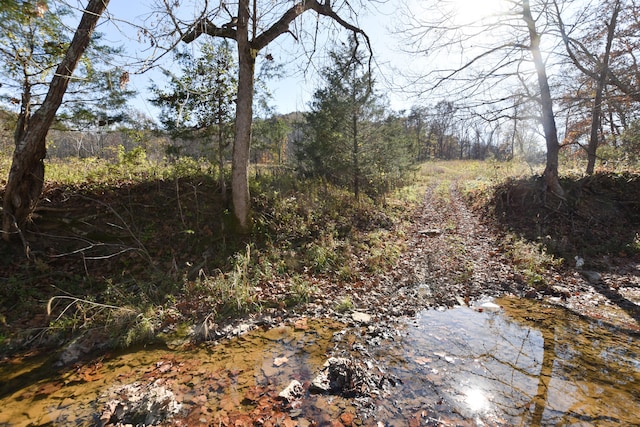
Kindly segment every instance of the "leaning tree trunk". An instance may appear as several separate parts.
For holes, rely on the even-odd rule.
[[[543,176],[544,176],[546,188],[553,193],[560,197],[564,197],[564,192],[559,181],[559,151],[560,147],[557,134],[557,130],[553,110],[553,102],[551,97],[549,84],[543,59],[540,50],[540,35],[536,29],[535,22],[532,16],[530,7],[529,0],[523,0],[523,18],[527,25],[530,37],[530,50],[532,54],[538,80],[540,92],[542,113],[542,121],[546,144],[547,151],[546,166]]]
[[[21,230],[35,206],[42,191],[44,180],[44,160],[46,153],[45,139],[68,86],[70,78],[80,59],[89,44],[91,36],[100,17],[110,0],[90,0],[64,58],[57,68],[42,106],[28,120],[27,125],[16,139],[16,144],[3,202],[3,236],[5,240],[9,240],[11,234]]]

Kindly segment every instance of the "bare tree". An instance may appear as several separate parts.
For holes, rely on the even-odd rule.
[[[522,17],[526,24],[529,32],[529,45],[524,47],[529,49],[532,55],[537,77],[541,108],[542,122],[546,144],[547,151],[546,164],[544,175],[545,181],[547,188],[557,195],[562,197],[564,194],[559,182],[558,170],[559,166],[559,144],[551,94],[545,63],[541,53],[540,46],[541,34],[537,31],[536,22],[532,15],[529,0],[522,0]]]
[[[522,92],[526,95],[527,102],[537,102],[538,119],[543,128],[547,151],[546,167],[544,173],[546,189],[562,198],[564,193],[560,185],[558,173],[560,145],[555,120],[550,82],[547,72],[548,59],[544,55],[541,43],[543,36],[548,34],[547,19],[547,4],[537,3],[537,10],[533,12],[529,0],[508,0],[509,9],[494,15],[478,18],[472,22],[457,22],[454,10],[438,14],[438,10],[442,7],[440,2],[421,2],[432,6],[420,14],[408,9],[403,20],[404,26],[398,31],[401,36],[410,38],[406,49],[414,55],[421,54],[433,58],[430,62],[441,66],[423,74],[410,76],[412,83],[423,93],[445,91],[448,99],[456,103],[457,108],[473,111],[490,121],[512,120],[511,111],[523,101]],[[529,66],[533,62],[533,73]],[[550,45],[547,39],[545,46]]]
[[[364,38],[371,52],[368,36],[359,27],[340,16],[339,11],[344,10],[354,12],[349,3],[345,1],[339,3],[328,0],[320,1],[316,0],[278,1],[238,0],[236,4],[220,1],[215,8],[204,10],[199,18],[186,27],[176,16],[169,2],[163,0],[167,14],[176,27],[176,31],[183,42],[190,43],[203,35],[226,38],[236,42],[238,57],[238,92],[236,110],[235,133],[232,160],[232,197],[233,211],[238,231],[247,232],[251,229],[250,200],[248,181],[248,171],[253,109],[255,66],[258,53],[282,35],[289,34],[295,37],[289,26],[307,11],[316,12],[317,16],[327,18],[355,35]]]
[[[586,25],[590,30],[588,34],[584,35],[578,39],[570,35],[558,3],[554,1],[557,23],[568,55],[572,63],[583,75],[592,80],[595,85],[591,112],[589,138],[586,149],[587,155],[587,161],[586,174],[593,174],[595,166],[597,149],[599,145],[605,89],[612,77],[617,80],[611,73],[609,69],[612,56],[612,49],[618,23],[618,19],[622,6],[622,0],[614,0],[608,9],[600,4],[591,14],[597,16]],[[600,54],[596,53],[594,45],[588,39],[599,39],[603,32],[599,27],[604,26],[604,51]],[[610,19],[601,20],[603,10],[610,9]],[[572,27],[577,27],[578,21]],[[582,12],[579,17],[585,16]],[[627,85],[622,85],[624,89]]]
[[[97,23],[108,4],[110,0],[89,0],[73,38],[49,85],[49,89],[43,103],[32,115],[28,114],[22,118],[23,122],[18,124],[15,139],[16,145],[5,191],[3,205],[3,236],[5,240],[9,240],[11,233],[21,230],[36,204],[41,193],[44,181],[44,160],[46,153],[45,138],[60,106],[74,70],[88,46]]]

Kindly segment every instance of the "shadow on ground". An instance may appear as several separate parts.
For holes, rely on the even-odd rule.
[[[580,178],[565,178],[560,181],[567,195],[563,199],[547,194],[543,189],[542,177],[535,177],[508,181],[496,188],[488,207],[502,230],[542,245],[548,253],[567,260],[566,265],[572,265],[576,255],[585,260],[584,268],[605,273],[617,273],[636,278],[640,277],[640,272],[637,267],[640,262],[640,175],[628,173],[619,174],[603,173]],[[593,288],[640,323],[640,307],[619,293],[615,286],[600,284]]]

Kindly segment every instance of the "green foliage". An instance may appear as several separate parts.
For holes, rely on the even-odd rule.
[[[160,120],[164,127],[177,135],[187,136],[194,131],[204,131],[206,135],[222,135],[226,141],[233,132],[232,128],[235,111],[234,99],[237,92],[237,66],[230,46],[226,41],[220,42],[209,42],[202,44],[197,55],[185,48],[175,54],[175,60],[180,67],[177,74],[170,70],[163,71],[169,81],[167,88],[163,89],[154,84],[150,89],[155,96],[149,100],[161,109]]]
[[[147,158],[145,149],[141,146],[138,146],[129,151],[126,151],[123,145],[119,145],[117,149],[117,157],[119,165],[125,165],[134,166],[141,165],[145,162]]]
[[[172,164],[145,162],[143,147],[131,150],[120,149],[119,161],[113,163],[97,158],[47,160],[48,184],[47,205],[66,209],[36,219],[39,226],[55,227],[55,235],[65,239],[54,249],[61,257],[42,257],[20,270],[13,270],[0,288],[0,300],[17,307],[43,311],[36,301],[48,300],[54,295],[78,295],[67,299],[55,298],[48,333],[64,339],[89,329],[103,334],[115,344],[123,346],[150,340],[168,321],[205,318],[216,321],[262,309],[266,306],[289,306],[309,302],[322,292],[322,284],[349,281],[388,267],[394,261],[403,233],[395,228],[397,216],[414,205],[406,200],[380,205],[364,195],[357,204],[348,190],[314,179],[299,181],[293,172],[263,168],[251,178],[256,226],[248,247],[246,237],[232,234],[224,222],[228,213],[213,185],[210,162],[181,156]],[[9,259],[6,267],[15,268]]]
[[[337,312],[342,313],[349,312],[347,311],[353,310],[354,306],[353,302],[350,296],[346,296],[343,298],[336,304],[335,309]]]
[[[26,120],[23,126],[28,126],[28,119],[33,112],[31,107],[42,102],[47,92],[46,88],[57,66],[65,55],[70,43],[72,34],[68,29],[68,18],[75,13],[72,8],[59,3],[52,9],[47,0],[7,2],[7,7],[0,7],[0,60],[0,101],[10,105],[16,104],[20,106],[20,116]],[[123,70],[106,65],[122,50],[102,44],[102,34],[95,33],[71,80],[58,116],[60,121],[77,128],[82,128],[121,121],[126,117],[123,112],[127,99],[135,93],[126,89],[128,75]]]
[[[318,293],[319,289],[314,285],[304,278],[296,274],[292,279],[288,294],[287,301],[287,306],[294,306],[300,304],[308,303],[314,295]]]
[[[351,189],[358,199],[361,191],[371,196],[377,196],[388,192],[400,184],[410,171],[413,160],[412,143],[404,131],[402,119],[389,114],[381,96],[375,90],[375,81],[363,65],[366,61],[353,42],[349,47],[331,53],[332,65],[325,70],[325,87],[317,90],[310,106],[311,110],[306,116],[306,135],[295,147],[297,166],[302,176],[314,176]]]
[[[366,244],[367,246],[366,255],[366,262],[367,270],[372,273],[381,273],[388,270],[397,260],[401,253],[402,247],[397,244],[390,231],[382,229],[373,231],[367,234]]]
[[[504,243],[506,253],[524,276],[528,284],[534,287],[539,288],[547,284],[544,275],[551,267],[556,267],[562,264],[563,260],[555,257],[547,253],[542,245],[538,245],[520,238],[511,235]]]
[[[263,160],[269,160],[278,164],[282,163],[285,156],[286,145],[291,129],[283,119],[279,117],[274,116],[269,119],[254,119],[252,126],[252,151],[256,157],[253,163],[257,163]]]

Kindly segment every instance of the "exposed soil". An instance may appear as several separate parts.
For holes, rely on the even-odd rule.
[[[472,305],[505,294],[545,300],[636,334],[640,332],[640,260],[638,248],[640,186],[636,177],[599,176],[585,181],[576,180],[563,182],[569,193],[565,200],[546,197],[535,179],[509,182],[497,188],[489,200],[470,197],[462,188],[463,182],[452,180],[446,187],[439,181],[427,188],[422,204],[413,215],[407,228],[378,218],[384,229],[398,231],[396,238],[403,240],[403,251],[393,266],[385,272],[358,269],[350,280],[337,280],[330,275],[309,273],[305,278],[317,288],[308,303],[293,306],[285,303],[292,293],[285,282],[263,281],[255,288],[264,304],[261,311],[212,323],[201,301],[176,301],[166,319],[196,323],[191,339],[217,339],[240,334],[252,328],[289,324],[294,328],[307,318],[328,317],[353,325],[367,324],[362,330],[377,337],[391,337],[395,321],[427,308]],[[219,234],[222,223],[181,209],[189,203],[205,203],[204,190],[193,183],[177,183],[175,187],[161,186],[107,193],[100,199],[81,193],[50,189],[41,212],[48,212],[47,220],[35,221],[36,231],[45,237],[50,224],[66,224],[74,237],[68,245],[49,249],[49,262],[29,266],[35,271],[29,277],[34,286],[55,286],[56,278],[68,281],[81,280],[80,286],[94,286],[87,272],[107,272],[124,268],[132,272],[147,267],[179,271],[189,275],[206,264],[215,251],[192,238],[191,225],[208,224],[204,234],[208,239]],[[70,363],[87,354],[84,348],[98,349],[105,336],[89,334],[62,353]],[[49,321],[43,313],[8,314],[11,329],[42,327]],[[4,246],[6,275],[25,272],[18,259],[21,246]],[[160,231],[155,223],[146,235],[144,221],[135,221],[134,206],[147,211],[147,219],[165,214],[167,219]],[[282,403],[275,389],[265,396],[264,411],[271,412]],[[163,211],[152,204],[163,193],[168,201]],[[65,241],[59,229],[46,243]],[[331,425],[352,425],[352,419],[342,420],[345,413]],[[337,302],[352,301],[351,309],[339,310]],[[130,293],[139,291],[140,282],[131,279]],[[359,405],[357,415],[366,418],[367,407]],[[93,245],[101,237],[106,237],[109,245]],[[74,245],[84,248],[78,257],[73,257]],[[245,241],[226,242],[241,250]],[[46,246],[37,247],[39,257],[47,254]],[[124,249],[132,256],[110,256]],[[264,414],[257,410],[248,417],[259,417]],[[372,227],[369,217],[361,227]],[[167,205],[179,211],[168,214]],[[157,288],[158,298],[167,290]],[[153,262],[140,262],[147,255]],[[450,425],[436,420],[432,425]],[[171,324],[162,324],[164,330],[171,329]],[[123,194],[134,195],[123,202]],[[95,295],[101,296],[105,289],[100,288]],[[184,319],[189,312],[196,317]],[[130,215],[125,222],[122,213]],[[66,256],[55,258],[55,252]],[[166,252],[154,253],[159,248]]]
[[[580,230],[576,220],[568,221],[559,213],[556,205],[550,208],[543,203],[533,203],[542,192],[541,187],[528,181],[509,183],[498,189],[490,205],[463,197],[456,182],[452,182],[446,194],[436,190],[436,184],[427,189],[422,206],[416,213],[404,252],[395,267],[387,274],[365,280],[346,288],[342,285],[323,287],[324,301],[333,301],[351,294],[357,309],[366,311],[379,319],[412,314],[424,308],[472,305],[476,302],[507,294],[544,300],[570,309],[578,314],[592,317],[630,331],[640,332],[640,257],[629,246],[614,253],[603,251],[602,247],[622,247],[620,240],[636,233],[639,228],[635,210],[628,215],[618,214],[616,227],[609,227],[602,215],[611,215],[610,211],[590,211],[589,222],[600,221],[600,223]],[[576,267],[576,259],[558,259],[563,255],[585,256],[585,252],[552,253],[558,241],[572,248],[591,238],[584,234],[600,236],[591,240],[591,254],[584,259],[584,265]],[[501,198],[504,191],[521,194],[516,209],[496,202],[496,198]],[[331,305],[325,304],[322,308],[312,305],[306,307],[308,314],[331,311]],[[546,215],[547,233],[539,240],[535,234],[541,230],[541,217]],[[640,201],[640,192],[625,192],[626,198]],[[567,227],[573,227],[574,231],[565,235]],[[602,178],[592,181],[602,185]],[[540,240],[547,245],[534,245]],[[553,218],[548,211],[557,212]]]

